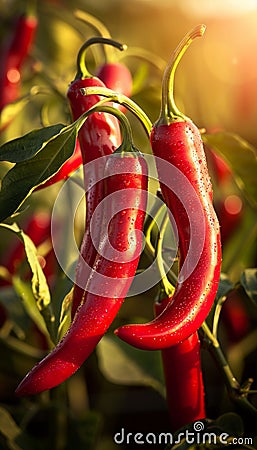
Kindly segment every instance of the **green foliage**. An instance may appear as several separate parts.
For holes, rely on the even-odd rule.
[[[97,353],[99,361],[99,368],[106,378],[108,380],[116,384],[150,386],[162,395],[164,396],[164,390],[160,356],[160,352],[154,352],[153,354],[142,351],[132,347],[123,342],[108,335],[102,338],[97,347]],[[115,353],[115,358],[112,357]]]
[[[73,153],[75,147],[77,132],[75,127],[62,127],[61,132],[52,136],[46,143],[44,140],[46,136],[39,129],[38,133],[41,140],[38,145],[37,151],[34,157],[17,163],[14,167],[10,169],[3,179],[0,195],[0,221],[3,221],[14,213],[23,203],[35,187],[43,183],[56,173],[64,163]],[[32,141],[35,142],[37,134],[34,132]],[[58,128],[52,127],[51,133],[56,132]],[[26,148],[26,139],[24,138],[23,146]],[[20,147],[15,146],[16,149]]]
[[[46,127],[40,129],[34,130],[23,136],[7,142],[0,147],[0,161],[7,161],[15,163],[26,161],[32,158],[47,145],[48,141],[52,138],[57,136],[65,126],[61,124],[57,124],[52,126]]]
[[[30,315],[34,318],[40,329],[45,330],[44,320],[52,339],[54,340],[54,330],[53,332],[54,317],[51,310],[51,300],[49,288],[43,271],[37,257],[37,250],[31,239],[15,224],[11,225],[5,224],[0,224],[0,226],[9,230],[14,233],[23,243],[27,261],[32,273],[31,282],[31,290],[27,283],[25,283],[18,278],[14,278],[14,287],[17,293],[21,295],[25,303],[26,308],[30,311]],[[42,317],[39,316],[38,312],[41,312]],[[31,301],[33,296],[34,302]]]
[[[255,306],[257,306],[257,269],[255,268],[249,268],[244,270],[241,276],[240,281],[244,289],[248,296],[252,301]]]
[[[255,147],[241,137],[235,134],[226,132],[219,132],[221,133],[207,134],[203,135],[203,141],[210,147],[215,150],[218,154],[222,156],[232,169],[237,184],[251,204],[256,208],[257,196],[257,180],[256,176],[257,170],[257,151]]]

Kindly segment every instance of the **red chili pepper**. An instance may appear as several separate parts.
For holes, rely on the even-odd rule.
[[[37,18],[33,15],[23,15],[18,18],[14,33],[9,41],[3,50],[1,57],[2,60],[0,70],[0,90],[1,94],[0,101],[0,112],[4,106],[16,100],[20,94],[20,82],[21,76],[20,71],[25,60],[28,55],[34,40],[38,24]]]
[[[118,63],[106,63],[101,66],[96,77],[94,79],[99,86],[99,80],[103,82],[105,86],[119,93],[125,94],[127,96],[131,96],[133,80],[129,70],[125,65]],[[82,156],[79,141],[77,141],[76,147],[73,155],[61,168],[54,176],[43,184],[39,186],[36,190],[40,190],[62,180],[67,179],[82,163]],[[71,104],[73,115],[73,119],[75,120],[79,117],[80,111],[78,106],[78,100],[75,101],[71,99],[72,104]],[[99,42],[99,38],[93,38],[91,41],[87,42],[81,51],[81,58],[84,51],[92,44]],[[126,108],[121,105],[116,104],[115,106],[122,111],[125,112]],[[87,101],[83,100],[82,105],[86,104],[87,106],[88,98]],[[95,103],[101,98],[99,97],[95,97]],[[115,122],[115,118],[112,116],[111,121]],[[85,87],[83,83],[80,87]],[[76,106],[72,105],[74,101]],[[104,87],[101,83],[100,87]],[[88,73],[88,77],[91,78],[91,77]],[[82,112],[85,112],[84,107]],[[114,143],[117,147],[117,142]],[[71,88],[69,88],[68,95]],[[84,73],[85,71],[85,65],[84,67]]]
[[[68,159],[58,171],[58,172],[49,179],[44,183],[40,185],[35,189],[34,188],[34,192],[50,186],[60,181],[62,181],[68,179],[71,175],[73,173],[81,166],[82,162],[82,158],[80,146],[79,142],[77,139],[73,155]]]
[[[179,61],[193,39],[203,34],[205,27],[201,25],[192,30],[181,42],[175,51],[171,60],[166,69],[163,80],[163,95],[161,116],[152,129],[151,138],[152,149],[155,156],[160,183],[164,199],[174,217],[179,233],[179,246],[187,256],[181,269],[174,295],[163,312],[150,323],[121,326],[116,332],[119,337],[135,347],[152,350],[167,348],[177,344],[196,332],[210,311],[217,291],[219,281],[221,261],[221,252],[219,224],[212,203],[211,186],[208,174],[203,145],[198,128],[176,108],[173,96],[174,74]],[[165,187],[170,185],[172,177],[173,192]]]
[[[142,245],[142,233],[147,197],[147,167],[144,159],[134,147],[124,145],[114,154],[108,157],[104,172],[105,200],[103,207],[103,225],[101,229],[100,243],[99,248],[101,252],[97,253],[93,269],[87,283],[84,302],[78,309],[74,319],[67,333],[54,350],[32,369],[15,391],[19,395],[31,395],[53,387],[64,381],[76,371],[91,353],[114,319],[127,293],[136,272]],[[111,219],[108,226],[109,216]],[[125,147],[125,152],[121,149]]]
[[[231,180],[232,174],[232,172],[226,161],[211,149],[206,146],[205,145],[206,152],[207,150],[207,155],[209,159],[210,167],[212,169],[215,180],[218,184],[223,184]]]
[[[124,95],[130,98],[132,93],[132,88],[133,82],[131,74],[128,68],[124,64],[118,63],[106,63],[98,70],[97,75],[104,83],[106,87],[116,92]],[[117,104],[116,106],[124,113],[127,109],[121,105]]]
[[[201,366],[200,347],[200,343],[197,332],[196,332],[180,343],[171,347],[163,349],[161,352],[166,388],[166,396],[172,430],[175,431],[188,424],[206,417],[204,395],[204,387]],[[160,315],[167,305],[168,299],[155,304],[155,310],[156,316]]]
[[[96,247],[92,241],[90,225],[92,216],[97,206],[103,198],[103,187],[102,176],[104,168],[103,160],[98,158],[111,154],[119,145],[121,140],[119,124],[116,117],[102,112],[98,112],[89,117],[78,134],[84,168],[84,174],[86,198],[86,215],[85,232],[81,248],[81,254],[76,271],[76,278],[82,280],[82,277],[86,281],[89,275],[91,266],[93,266],[97,251]],[[87,71],[84,60],[85,53],[91,44],[96,43],[108,43],[117,47],[121,50],[125,47],[109,39],[101,38],[92,38],[83,45],[78,54],[77,67],[77,76],[68,89],[67,96],[69,100],[72,112],[73,118],[75,120],[92,107],[101,99],[97,95],[83,96],[80,90],[82,88],[92,86],[105,86],[99,78],[90,76]],[[83,298],[84,288],[81,283],[75,283],[73,295],[72,312],[72,319],[77,309]],[[94,160],[98,160],[95,164],[91,164]],[[98,240],[97,232],[94,234]]]

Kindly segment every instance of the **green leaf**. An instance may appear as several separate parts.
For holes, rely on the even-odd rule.
[[[20,301],[20,297],[17,294],[12,286],[7,286],[9,287],[1,288],[0,293],[0,302],[4,307],[7,313],[7,315],[11,322],[13,322],[16,336],[21,340],[25,339],[26,334],[30,321],[30,320],[25,311],[24,304]]]
[[[249,298],[254,302],[255,306],[257,306],[257,269],[255,268],[248,268],[250,269],[245,269],[241,276],[241,280],[240,278],[241,283]]]
[[[24,307],[26,311],[29,316],[45,336],[48,336],[48,334],[45,322],[41,314],[40,313],[36,303],[35,304],[35,299],[32,292],[31,286],[29,283],[22,280],[18,277],[13,277],[13,286],[16,292],[23,301]]]
[[[59,134],[61,130],[66,126],[61,124],[57,124],[43,128],[34,130],[23,136],[7,142],[0,147],[0,161],[7,161],[11,162],[16,163],[28,160],[34,157],[47,143],[50,139]]]
[[[67,330],[68,327],[70,323],[70,315],[72,302],[73,288],[72,286],[72,288],[64,298],[62,304],[59,322],[58,333],[58,342]]]
[[[12,450],[23,450],[20,446],[15,443],[16,438],[22,433],[21,429],[19,428],[11,416],[8,411],[1,407],[0,408],[0,433],[5,439],[9,449]]]
[[[235,176],[235,180],[240,188],[252,203],[256,206],[257,192],[257,179],[256,175],[257,171],[257,151],[255,147],[239,136],[235,134],[226,132],[222,132],[222,133],[206,134],[202,136],[204,143],[206,144],[216,151],[224,158],[232,169]]]
[[[159,360],[160,356],[158,352],[145,352],[131,347],[124,343],[116,342],[115,338],[108,336],[104,336],[99,343],[96,348],[99,361],[99,365],[100,369],[106,378],[110,381],[117,384],[132,385],[139,385],[150,386],[164,396],[164,389],[163,384],[156,374],[156,365],[160,364]],[[126,351],[130,348],[130,354]]]
[[[0,224],[0,226],[5,228],[15,233],[18,238],[23,242],[27,260],[32,273],[31,284],[32,292],[37,305],[38,309],[44,318],[46,325],[52,339],[54,339],[54,332],[53,328],[54,324],[54,317],[51,308],[51,298],[50,293],[46,279],[37,257],[37,250],[33,242],[28,235],[26,235],[15,223],[12,225],[4,224]]]
[[[228,413],[226,413],[220,416],[215,420],[214,424],[218,426],[223,430],[227,432],[230,436],[243,436],[244,430],[244,426],[242,418],[237,414],[232,412]]]
[[[215,301],[217,301],[228,294],[233,288],[234,285],[229,278],[225,273],[221,273],[219,283]]]
[[[102,418],[99,412],[95,411],[85,411],[84,413],[80,413],[80,415],[72,415],[69,418],[69,426],[67,440],[67,449],[70,448],[93,450],[96,448],[96,443],[101,432]],[[102,443],[102,437],[101,439],[101,445]]]
[[[76,126],[72,127],[68,126],[58,135],[49,141],[47,143],[41,151],[37,153],[34,157],[28,160],[17,163],[5,176],[2,181],[2,188],[0,194],[0,221],[3,221],[15,212],[23,203],[36,186],[40,185],[56,173],[66,160],[72,156],[75,147],[77,134]]]

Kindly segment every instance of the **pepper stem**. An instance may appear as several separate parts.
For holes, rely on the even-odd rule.
[[[98,35],[102,37],[111,39],[111,35],[109,31],[103,23],[98,19],[94,16],[86,12],[79,9],[74,10],[74,17],[92,28]],[[115,61],[115,58],[113,50],[114,50],[111,46],[105,45],[104,44],[103,49],[103,50],[106,61],[111,62]]]
[[[161,277],[161,281],[163,288],[165,292],[165,297],[167,296],[169,297],[174,294],[174,290],[175,290],[174,286],[169,282],[166,271],[165,271],[163,259],[162,254],[163,241],[166,229],[169,222],[169,216],[166,212],[163,218],[158,235],[157,244],[155,249],[155,253],[158,269]]]
[[[85,59],[86,53],[89,47],[94,44],[107,44],[112,46],[122,51],[126,50],[127,46],[118,42],[113,40],[113,39],[101,37],[93,37],[85,42],[81,47],[78,53],[77,60],[77,72],[75,78],[76,79],[83,79],[89,77],[91,78],[92,76],[88,70]]]
[[[121,145],[115,150],[120,151],[126,151],[124,152],[130,151],[133,146],[134,149],[133,142],[132,130],[130,124],[130,123],[125,114],[116,108],[108,105],[103,105],[108,101],[105,99],[101,99],[95,106],[91,108],[87,111],[74,122],[71,126],[72,127],[76,126],[78,132],[83,125],[86,119],[92,114],[98,112],[104,113],[108,113],[114,115],[119,121],[121,127],[122,137],[123,137]]]
[[[123,105],[137,117],[141,122],[146,132],[147,136],[149,136],[151,132],[152,127],[152,123],[147,115],[140,106],[131,99],[124,95],[116,92],[107,88],[96,86],[98,87],[93,87],[81,88],[80,91],[82,95],[97,95],[105,97],[111,101]]]
[[[179,120],[180,121],[190,120],[177,108],[174,97],[174,81],[176,69],[182,57],[194,39],[198,37],[202,37],[205,31],[206,27],[204,24],[199,24],[185,35],[174,51],[172,55],[170,60],[167,65],[163,76],[162,87],[162,106],[160,118],[163,121],[167,122]]]

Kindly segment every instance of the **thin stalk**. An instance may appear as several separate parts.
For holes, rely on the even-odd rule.
[[[222,307],[227,297],[225,296],[223,296],[223,297],[219,299],[216,305],[214,313],[212,332],[215,338],[217,339],[218,333],[218,326],[220,322],[219,320],[222,309]]]
[[[126,149],[130,149],[133,141],[132,130],[129,121],[125,115],[118,109],[111,106],[104,105],[106,102],[106,98],[98,102],[95,106],[91,108],[87,111],[74,122],[70,125],[72,127],[76,126],[78,132],[83,125],[86,119],[92,114],[98,112],[108,113],[114,115],[120,122],[123,139],[121,146],[119,148]],[[68,126],[66,129],[67,130]]]
[[[100,36],[106,38],[111,39],[111,36],[109,31],[105,25],[98,19],[94,16],[86,12],[79,9],[76,9],[73,14],[75,18],[79,20],[93,28]]]
[[[151,252],[151,253],[153,257],[155,253],[155,249],[151,241],[151,234],[155,225],[156,224],[158,219],[164,210],[165,210],[166,206],[164,203],[163,206],[162,204],[152,218],[148,226],[147,227],[145,234],[145,241],[147,244],[147,245]]]
[[[107,44],[112,46],[122,51],[126,50],[127,46],[118,42],[108,38],[98,37],[93,37],[85,42],[81,47],[78,53],[77,58],[77,72],[75,78],[76,79],[81,79],[85,78],[92,77],[92,76],[89,71],[86,64],[86,54],[91,45],[96,44]]]
[[[163,60],[160,56],[155,54],[150,51],[143,48],[137,47],[129,47],[129,48],[126,52],[122,57],[121,59],[124,59],[130,57],[138,58],[143,60],[147,62],[162,72],[165,70],[166,64],[165,60]]]
[[[139,105],[129,98],[122,94],[120,94],[107,88],[97,87],[90,87],[88,88],[81,88],[80,90],[83,95],[93,95],[91,94],[99,95],[105,97],[114,102],[123,105],[138,118],[141,122],[148,137],[150,135],[152,127],[152,123],[146,113],[141,109]]]
[[[156,212],[148,226],[147,226],[145,234],[145,246],[144,250],[150,259],[155,259],[155,249],[151,241],[151,233],[156,222],[156,221],[166,207],[166,205],[162,205]],[[172,271],[167,263],[163,260],[162,265],[163,263],[164,270],[169,281],[171,283],[174,285],[178,284],[177,283],[177,278],[176,274]]]
[[[206,26],[202,24],[200,24],[187,33],[178,45],[174,51],[169,62],[166,67],[163,78],[162,85],[162,103],[161,112],[160,116],[162,120],[169,121],[179,120],[186,121],[190,120],[184,114],[180,112],[176,105],[174,97],[174,83],[175,73],[178,65],[181,59],[188,48],[195,38],[203,36]]]
[[[223,353],[218,341],[212,333],[208,326],[206,322],[204,322],[201,327],[203,333],[209,350],[215,361],[217,365],[221,370],[224,380],[230,399],[242,409],[254,416],[257,420],[257,410],[248,400],[244,392],[242,393],[241,389],[240,384],[234,375]]]
[[[164,236],[169,222],[169,217],[167,213],[167,211],[162,221],[159,231],[157,239],[157,244],[155,250],[155,255],[159,272],[161,277],[161,282],[163,286],[166,295],[169,297],[173,294],[175,289],[169,281],[164,267],[162,253],[162,249]]]

